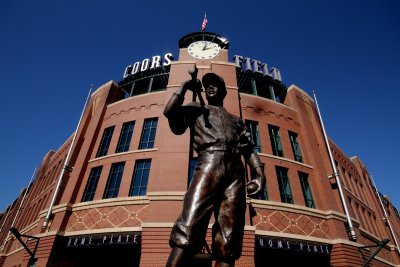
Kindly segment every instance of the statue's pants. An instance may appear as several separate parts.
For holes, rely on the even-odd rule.
[[[170,245],[173,247],[179,247],[195,254],[199,252],[203,246],[211,215],[214,211],[214,217],[215,221],[212,230],[212,252],[214,258],[229,261],[235,260],[239,258],[241,254],[244,228],[246,201],[244,170],[240,155],[229,153],[225,151],[206,151],[199,154],[198,160],[194,171],[193,178],[184,199],[183,208],[182,212],[175,223],[170,238]]]

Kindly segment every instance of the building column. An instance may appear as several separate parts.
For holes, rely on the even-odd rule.
[[[357,267],[361,266],[361,260],[359,252],[357,248],[358,247],[348,245],[346,244],[334,244],[332,248],[331,257],[331,263],[332,267]]]

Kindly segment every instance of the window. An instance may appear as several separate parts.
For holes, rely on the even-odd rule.
[[[149,159],[145,159],[147,160],[140,160],[136,161],[135,165],[132,180],[133,178],[129,196],[142,196],[146,195],[147,191],[147,187],[149,176],[150,169],[151,165],[151,160]]]
[[[300,172],[299,171],[299,176],[302,189],[305,202],[306,206],[310,208],[315,208],[315,206],[312,195],[311,190],[308,179],[308,174]]]
[[[100,145],[97,153],[96,157],[101,157],[107,155],[107,153],[112,137],[114,129],[114,126],[107,128],[104,131]]]
[[[238,77],[238,85],[239,91],[244,93],[256,95],[256,90],[254,86],[254,83],[252,82],[252,78],[247,76]]]
[[[192,180],[194,172],[195,167],[197,163],[197,158],[193,157],[194,158],[190,158],[189,163],[189,167],[188,182],[188,186],[189,186]]]
[[[242,68],[236,68],[237,85],[240,93],[250,94],[269,99],[276,101],[283,104],[286,96],[287,89],[285,85],[280,82],[280,77],[278,69],[273,68],[269,70],[267,75],[256,72],[250,71],[251,68],[250,64],[252,64],[250,60],[245,59],[243,63],[246,67]],[[268,66],[266,65],[261,68],[264,73],[264,68]]]
[[[291,189],[287,172],[288,172],[288,169],[280,167],[276,167],[276,171],[278,180],[279,187],[281,199],[282,202],[287,203],[293,204],[293,201]]]
[[[366,223],[365,225],[364,219],[362,215],[359,203],[355,202],[356,206],[357,219],[358,219],[363,227],[366,228]]]
[[[132,122],[124,123],[122,128],[120,136],[117,147],[116,153],[125,152],[129,150],[129,148],[133,132],[135,122],[133,120]]]
[[[155,137],[157,128],[158,119],[156,118],[150,118],[152,119],[147,119],[145,120],[140,142],[139,149],[146,149],[153,148],[154,146]]]
[[[166,89],[168,82],[168,74],[160,74],[162,75],[154,76],[152,79],[151,93],[152,92],[154,92],[164,90]]]
[[[169,70],[170,70],[169,66],[161,66],[163,67],[151,69],[143,72],[139,72],[133,75],[130,75],[123,80],[119,84],[121,89],[124,93],[124,98],[126,98],[143,94],[165,90],[167,86],[169,77]],[[131,67],[128,71],[129,73],[133,71]]]
[[[352,189],[350,181],[347,180],[347,177],[346,170],[343,166],[342,168],[342,183],[346,185],[347,189],[351,192],[352,192]]]
[[[136,81],[133,86],[133,91],[132,96],[148,93],[150,89],[150,79],[146,78],[144,78]]]
[[[257,91],[257,95],[259,96],[273,100],[275,100],[275,98],[272,84],[266,82],[264,78],[257,78],[253,81],[255,81],[255,86]]]
[[[91,201],[93,200],[95,192],[96,192],[97,185],[102,171],[102,166],[98,166],[100,167],[96,167],[91,170],[87,184],[82,198],[82,202]]]
[[[261,152],[261,149],[259,137],[258,123],[254,121],[246,120],[245,123],[251,135],[251,139],[254,144],[254,150],[257,152]]]
[[[348,196],[348,202],[352,212],[353,216],[356,216],[354,210],[352,203],[352,198]]]
[[[299,143],[298,140],[298,136],[296,133],[289,131],[289,137],[291,144],[294,157],[295,160],[299,162],[303,162],[302,156]]]
[[[268,126],[270,137],[271,144],[273,155],[277,156],[284,157],[283,149],[282,147],[281,140],[279,132],[279,127],[268,125]]]
[[[118,195],[120,185],[122,176],[124,170],[125,162],[119,162],[121,163],[116,163],[112,164],[111,168],[106,187],[103,198],[104,199],[117,197]]]

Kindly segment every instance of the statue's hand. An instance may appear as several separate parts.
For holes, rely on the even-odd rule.
[[[247,194],[248,196],[252,196],[256,195],[261,192],[264,188],[265,187],[266,179],[264,174],[263,174],[252,180],[246,184],[246,188]]]
[[[196,78],[197,79],[191,79],[183,82],[181,86],[181,90],[182,89],[185,91],[189,90],[195,93],[199,93],[201,92],[202,84],[200,80]]]

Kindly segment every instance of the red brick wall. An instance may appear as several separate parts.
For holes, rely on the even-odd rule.
[[[142,233],[142,253],[140,263],[140,267],[151,267],[164,266],[168,258],[170,251],[169,242],[168,242],[171,229],[169,228],[143,228]]]

